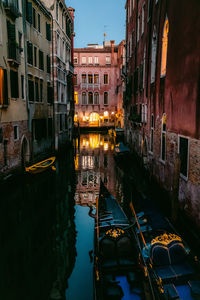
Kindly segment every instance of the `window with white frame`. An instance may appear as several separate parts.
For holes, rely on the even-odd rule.
[[[152,43],[151,60],[151,83],[155,82],[156,68],[156,62],[157,46],[157,35],[155,25],[154,28],[152,39]]]
[[[19,126],[18,125],[14,125],[13,127],[14,131],[14,141],[20,140],[19,139]]]
[[[145,4],[143,4],[142,11],[142,26],[141,30],[142,30],[141,34],[145,33],[144,32],[144,25],[145,19],[144,21],[145,11]]]
[[[104,105],[108,105],[108,92],[104,92]]]
[[[151,117],[151,121],[150,119],[151,125],[150,123],[151,128],[150,133],[151,131],[150,136],[150,151],[153,152],[154,140],[154,116],[152,113]]]
[[[96,92],[94,94],[94,104],[97,104],[98,106],[99,102],[99,94],[100,93]]]
[[[88,82],[89,84],[93,84],[93,74],[88,74]]]
[[[180,174],[186,178],[188,177],[188,173],[189,157],[189,139],[185,137],[179,136],[179,145],[180,163]]]
[[[141,119],[142,123],[147,123],[147,104],[144,104],[143,102],[142,107],[142,121]]]
[[[93,93],[92,92],[88,92],[88,104],[93,104]]]
[[[87,97],[86,92],[82,92],[82,104],[85,104],[83,105],[87,104]]]
[[[94,84],[99,84],[99,74],[94,74]]]
[[[99,64],[99,57],[95,56],[94,58],[94,62],[95,64]]]
[[[87,83],[87,78],[86,74],[82,74],[81,76],[82,80],[82,83],[85,83],[83,84]]]
[[[166,157],[166,114],[163,114],[162,120],[162,124],[161,127],[162,125],[161,136],[161,160],[164,161],[165,161]]]
[[[87,61],[85,56],[82,56],[81,60],[82,64],[86,64]]]
[[[111,63],[111,59],[110,56],[106,56],[106,64],[110,64]]]
[[[106,72],[104,75],[104,84],[108,84],[108,74]]]
[[[88,57],[88,64],[92,64],[93,62],[93,58],[92,57]]]
[[[168,18],[166,18],[164,25],[163,31],[162,44],[161,61],[161,72],[160,76],[163,77],[166,75],[167,60],[168,44],[168,39],[169,25]]]

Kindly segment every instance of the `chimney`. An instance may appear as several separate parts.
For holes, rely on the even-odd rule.
[[[111,40],[110,42],[111,46],[111,64],[114,64],[114,50],[115,40]]]

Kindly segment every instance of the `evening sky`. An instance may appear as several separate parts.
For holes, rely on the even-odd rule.
[[[87,44],[96,43],[102,45],[104,38],[104,31],[106,34],[105,40],[115,40],[116,44],[120,43],[125,37],[125,0],[66,0],[67,7],[73,7],[75,10],[75,22],[74,29],[75,33],[74,48],[82,48],[87,46]]]

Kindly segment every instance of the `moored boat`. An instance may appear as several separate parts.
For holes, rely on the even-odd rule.
[[[126,146],[125,146],[123,142],[119,142],[119,143],[115,145],[114,151],[114,155],[116,159],[117,158],[121,157],[130,153],[130,149]]]
[[[144,287],[146,283],[143,279],[142,273],[137,264],[137,260],[134,236],[131,229],[132,225],[115,199],[108,191],[102,183],[101,184],[99,198],[97,201],[95,231],[95,244],[94,267],[94,291],[96,300],[110,300],[133,299],[137,300],[146,299],[148,293],[148,299],[152,299],[150,289]]]
[[[55,166],[54,165],[56,158],[54,155],[53,157],[51,157],[40,162],[34,164],[28,167],[25,167],[25,171],[30,174],[35,174],[43,172],[50,169],[55,170]]]
[[[140,263],[144,270],[146,266],[150,276],[154,292],[156,299],[170,300],[174,299],[189,300],[200,299],[200,263],[196,256],[192,252],[183,240],[181,236],[177,234],[173,227],[168,220],[163,221],[161,225],[160,221],[156,222],[150,212],[148,213],[141,212],[136,214],[131,203],[131,208],[133,212],[135,221],[136,221],[134,229],[139,251]]]

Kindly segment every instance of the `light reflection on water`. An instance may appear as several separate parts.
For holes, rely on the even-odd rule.
[[[75,148],[76,153],[75,158],[75,166],[77,181],[75,196],[76,209],[75,220],[77,235],[76,250],[77,254],[76,263],[70,278],[68,280],[68,288],[66,291],[66,300],[93,300],[93,275],[92,262],[90,262],[89,252],[93,249],[94,225],[94,219],[89,216],[89,208],[93,208],[95,211],[96,199],[99,196],[100,180],[101,179],[113,195],[116,196],[123,202],[122,190],[121,183],[116,178],[116,169],[113,155],[114,145],[114,140],[108,135],[89,133],[80,136],[80,140],[76,139]]]

